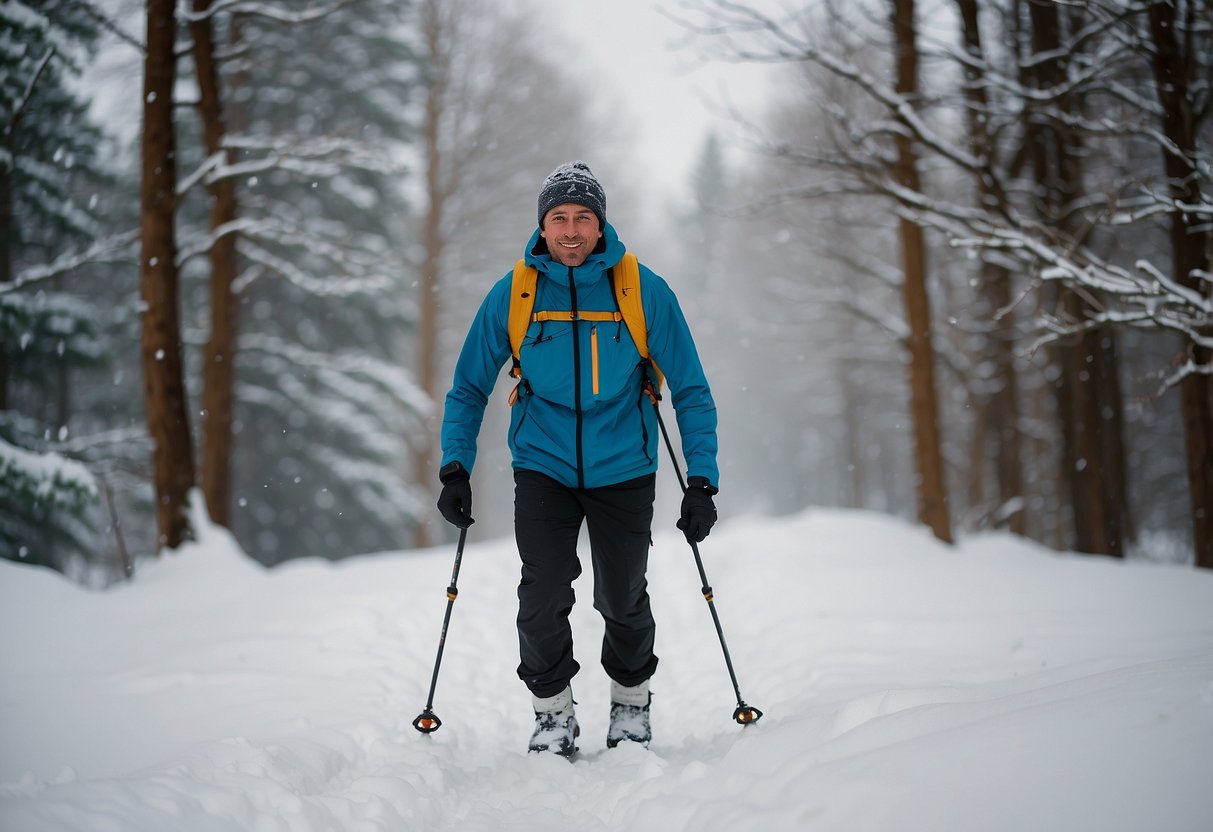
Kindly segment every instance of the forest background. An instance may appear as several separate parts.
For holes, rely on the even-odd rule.
[[[722,515],[791,513],[807,505],[863,507],[917,519],[946,542],[975,529],[1003,528],[1060,549],[1213,567],[1213,224],[1210,105],[1213,76],[1213,4],[1206,0],[885,0],[804,2],[697,0],[652,4],[680,27],[688,60],[767,68],[762,103],[715,100],[716,130],[701,136],[691,160],[645,158],[623,73],[555,46],[538,7],[481,0],[147,0],[2,0],[0,29],[0,552],[100,586],[132,574],[140,558],[188,540],[190,493],[263,564],[430,545],[447,537],[433,509],[442,400],[463,334],[485,291],[522,254],[542,177],[560,162],[586,158],[606,187],[610,217],[626,243],[674,286],[691,321],[721,412]],[[478,535],[509,535],[511,504],[504,379],[487,413],[474,481]],[[669,478],[657,510],[673,523],[678,495]],[[666,175],[689,169],[684,186],[670,190]]]

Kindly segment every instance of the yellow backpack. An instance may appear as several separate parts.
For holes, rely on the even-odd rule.
[[[602,322],[624,322],[640,355],[653,367],[657,393],[664,381],[661,372],[650,359],[647,344],[647,327],[642,303],[639,264],[635,255],[627,251],[618,264],[610,269],[608,273],[618,307],[616,311],[605,312],[578,311],[575,315],[571,310],[557,311],[544,310],[534,311],[538,272],[521,259],[516,263],[513,273],[507,326],[514,365],[509,373],[521,381],[520,350],[527,330],[532,322],[580,320]],[[517,397],[517,387],[509,399],[512,406]]]

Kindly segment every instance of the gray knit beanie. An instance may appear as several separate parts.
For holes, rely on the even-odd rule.
[[[558,166],[546,179],[541,189],[538,199],[538,221],[541,228],[545,214],[554,207],[568,203],[582,205],[592,210],[597,217],[602,228],[606,227],[606,199],[604,190],[585,162],[576,161]]]

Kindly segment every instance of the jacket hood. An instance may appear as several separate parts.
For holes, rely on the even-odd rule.
[[[605,271],[618,263],[622,258],[626,249],[611,224],[607,223],[604,228],[602,237],[594,251],[580,266],[574,267],[574,278],[579,285],[597,281]],[[524,258],[527,265],[547,274],[551,278],[563,284],[568,283],[568,268],[552,258],[545,239],[537,228],[528,242]]]

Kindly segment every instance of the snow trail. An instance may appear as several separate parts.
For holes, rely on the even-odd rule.
[[[719,526],[701,548],[743,694],[767,716],[745,730],[732,722],[733,693],[690,552],[676,534],[658,534],[649,572],[661,664],[653,683],[653,741],[649,751],[630,744],[606,750],[609,682],[596,663],[603,626],[591,606],[588,568],[572,619],[582,671],[574,682],[582,733],[578,761],[524,754],[532,723],[529,694],[515,676],[517,557],[511,541],[468,541],[434,706],[444,726],[426,737],[410,725],[425,704],[455,547],[340,562],[296,561],[267,572],[242,554],[224,531],[206,527],[199,543],[144,568],[131,585],[87,593],[48,572],[0,563],[0,828],[10,832],[106,830],[662,830],[1142,830],[1208,831],[1213,823],[1206,773],[1213,768],[1213,575],[1053,553],[1005,536],[981,536],[947,549],[915,526],[863,512],[813,511],[790,519],[740,519]]]

